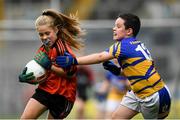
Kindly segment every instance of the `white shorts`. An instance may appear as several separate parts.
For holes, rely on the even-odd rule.
[[[143,117],[147,119],[149,119],[164,118],[168,116],[170,110],[171,100],[169,91],[167,87],[165,87],[160,90],[152,95],[147,97],[143,99],[138,98],[132,91],[127,92],[127,93],[122,100],[121,105],[126,106],[128,108],[138,112],[142,113]]]

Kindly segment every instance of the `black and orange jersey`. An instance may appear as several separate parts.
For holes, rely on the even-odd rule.
[[[149,51],[141,41],[136,40],[136,38],[132,37],[128,38],[125,38],[120,41],[115,42],[114,44],[107,49],[105,50],[114,56],[116,59],[117,57],[118,62],[122,68],[124,74],[128,79],[130,82],[130,84],[131,88],[134,92],[139,98],[143,98],[151,95],[159,90],[164,87],[164,83],[161,78],[156,69],[153,61]]]
[[[58,94],[64,96],[70,101],[74,102],[75,100],[76,93],[77,81],[77,77],[67,78],[69,79],[62,77],[58,76],[55,72],[51,71],[49,71],[48,75],[49,75],[46,81],[40,84],[39,85],[38,87],[43,90],[50,93],[51,94]],[[55,61],[55,58],[60,55],[63,55],[65,51],[68,51],[71,55],[75,57],[71,49],[68,45],[69,44],[64,43],[60,40],[57,40],[54,46],[50,49],[48,51],[46,50],[44,45],[41,46],[37,52],[42,51],[46,53],[51,60],[51,61]],[[57,66],[55,63],[53,64]],[[77,66],[73,66],[71,67],[75,67]],[[66,68],[65,71],[67,70]]]

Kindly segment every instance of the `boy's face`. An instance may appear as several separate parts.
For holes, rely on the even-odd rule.
[[[117,18],[115,22],[115,26],[113,28],[113,40],[122,40],[124,38],[129,37],[129,29],[125,29],[124,22],[125,22],[122,18],[118,17],[120,18]]]
[[[49,25],[40,25],[42,26],[38,26],[37,31],[42,42],[45,43],[46,41],[46,46],[48,47],[52,47],[54,43],[55,43],[57,39],[57,34],[56,36],[57,30],[52,28],[52,27],[47,26]]]

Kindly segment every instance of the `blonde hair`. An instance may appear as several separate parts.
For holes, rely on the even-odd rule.
[[[81,36],[85,34],[84,30],[82,30],[79,23],[78,18],[74,15],[67,16],[63,14],[51,9],[46,9],[48,10],[44,10],[41,16],[40,16],[36,19],[35,24],[36,28],[38,28],[38,26],[44,25],[48,25],[50,27],[57,27],[58,29],[58,37],[59,37],[66,42],[71,46],[76,49],[80,49],[80,47],[84,46]]]

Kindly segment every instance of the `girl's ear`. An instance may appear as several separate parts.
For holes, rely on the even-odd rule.
[[[57,25],[54,29],[55,33],[57,34],[59,31],[59,29]]]
[[[129,36],[133,35],[133,29],[131,28],[129,28],[125,31],[127,31],[127,35]]]
[[[60,29],[60,25],[58,25],[57,24],[56,29]]]

